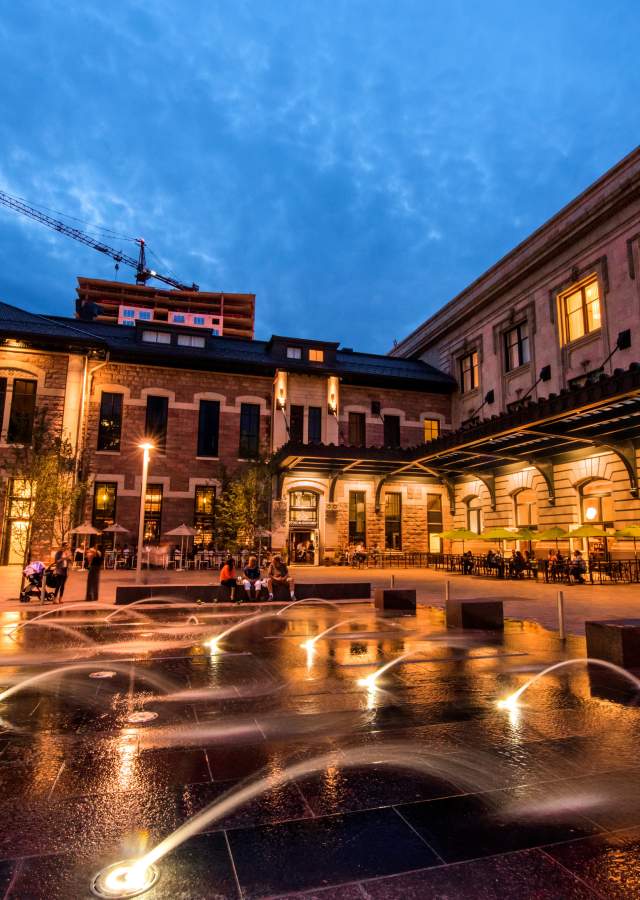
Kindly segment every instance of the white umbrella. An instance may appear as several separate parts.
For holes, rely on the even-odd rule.
[[[83,535],[85,539],[83,543],[83,567],[84,565],[84,558],[86,554],[86,536],[89,535],[100,535],[101,532],[93,526],[87,519],[86,521],[76,527],[69,532],[72,534]]]
[[[183,547],[185,538],[193,537],[197,534],[197,530],[183,523],[180,525],[173,529],[165,532],[165,536],[173,536],[181,538],[181,564],[184,559],[184,551]]]
[[[113,523],[113,524],[103,529],[103,533],[112,533],[114,537],[113,549],[115,552],[117,540],[117,534],[129,534],[130,530],[122,526],[117,523]]]

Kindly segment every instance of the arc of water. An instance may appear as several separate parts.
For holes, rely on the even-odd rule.
[[[69,635],[83,643],[93,647],[96,646],[95,642],[87,636],[76,630],[58,623],[37,621],[34,619],[20,624],[24,627],[28,625],[32,626],[58,630],[63,632]],[[15,640],[14,636],[17,630],[17,628],[9,632],[9,637]]]
[[[212,649],[216,649],[220,641],[239,630],[249,625],[258,621],[277,618],[278,613],[266,612],[255,615],[234,624],[216,635],[210,640],[209,645]]]
[[[405,744],[389,744],[376,747],[363,747],[347,750],[346,755],[337,762],[335,754],[330,752],[253,778],[231,790],[186,822],[131,866],[140,873],[207,826],[269,790],[274,789],[337,763],[341,767],[354,767],[366,765],[381,765],[409,770],[421,774],[434,774],[475,788],[485,778],[488,766],[481,767],[482,760],[475,754],[473,758],[468,758],[462,753],[425,751],[422,747],[409,747]]]
[[[630,672],[619,666],[608,661],[597,658],[586,658],[565,660],[547,667],[529,679],[519,688],[508,697],[498,701],[499,708],[507,708],[514,709],[517,705],[518,700],[532,685],[544,676],[557,669],[571,665],[582,664],[591,664],[600,666],[608,669],[622,676],[628,680],[640,691],[640,680]]]
[[[339,605],[331,601],[325,600],[321,598],[309,598],[294,601],[289,603],[277,612],[276,615],[280,615],[293,607],[303,604],[321,604],[326,605],[338,610],[340,609]]]
[[[37,621],[49,616],[66,612],[75,612],[80,609],[94,610],[97,609],[113,609],[111,604],[95,602],[89,603],[79,603],[67,604],[64,606],[59,606],[49,609],[30,619],[18,623],[9,634],[12,634],[29,624],[32,624]],[[149,617],[141,613],[136,613],[141,620],[150,621]]]
[[[124,604],[113,611],[110,615],[106,617],[105,621],[110,621],[115,616],[124,611],[129,611],[138,606],[147,603],[163,603],[172,605],[180,608],[184,608],[185,604],[177,603],[170,598],[161,596],[159,597],[149,597],[140,599],[129,604]],[[148,616],[144,617],[149,620]]]
[[[64,675],[76,671],[84,671],[95,668],[95,662],[73,664],[49,670],[27,678],[0,693],[0,704],[20,691],[39,683],[55,675]],[[135,672],[137,677],[155,687],[164,694],[176,692],[177,687],[167,679],[152,672]],[[109,666],[122,674],[129,675],[131,671],[131,665],[110,661]]]
[[[329,633],[333,631],[345,623],[343,620],[339,622],[335,623],[318,634],[312,638],[304,642],[301,646],[306,649],[312,649],[317,641],[323,638]]]

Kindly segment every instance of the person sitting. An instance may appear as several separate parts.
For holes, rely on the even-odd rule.
[[[356,546],[353,555],[353,560],[354,566],[359,567],[363,565],[366,560],[366,549],[363,542],[361,540]]]
[[[247,566],[243,570],[244,579],[243,580],[243,586],[248,597],[252,597],[259,598],[264,584],[261,574],[256,555],[251,555],[248,560]]]
[[[275,554],[272,562],[269,567],[267,580],[269,593],[269,600],[273,600],[274,585],[284,585],[288,587],[292,601],[295,599],[294,587],[295,587],[293,578],[289,574],[287,565],[284,562],[280,554]]]
[[[570,566],[570,576],[574,578],[576,584],[584,584],[585,580],[584,576],[586,573],[587,566],[580,550],[576,549]]]
[[[472,551],[468,550],[462,554],[462,570],[463,574],[467,575],[472,574],[475,564]]]
[[[526,565],[525,559],[521,551],[513,549],[512,556],[509,565],[509,573],[511,577],[518,578],[523,578]]]
[[[220,572],[220,583],[221,587],[225,587],[229,592],[230,599],[233,603],[235,599],[235,595],[237,583],[237,577],[235,569],[235,561],[232,556],[228,556]]]

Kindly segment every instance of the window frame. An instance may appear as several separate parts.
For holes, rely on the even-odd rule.
[[[383,419],[383,443],[385,448],[394,449],[399,449],[401,446],[401,419],[399,415],[395,414],[384,414]]]
[[[289,439],[293,442],[300,443],[304,443],[304,415],[305,409],[304,405],[298,404],[291,404],[289,410]]]
[[[324,349],[318,348],[309,348],[308,353],[308,361],[312,363],[321,364],[325,362],[325,353]]]
[[[259,458],[260,452],[260,431],[261,409],[259,404],[253,403],[242,403],[240,411],[239,434],[239,443],[238,450],[239,458],[249,460]],[[246,424],[248,420],[255,420],[256,428],[247,429]]]
[[[504,368],[505,373],[510,373],[525,365],[529,364],[531,359],[530,350],[530,340],[528,324],[528,320],[523,320],[507,329],[503,334]],[[517,361],[512,364],[511,356],[514,349],[515,349]],[[515,341],[510,339],[515,335]]]
[[[312,530],[317,528],[319,523],[319,517],[320,495],[315,491],[304,488],[294,488],[289,491],[289,502],[288,506],[290,527],[302,530],[308,529]],[[294,504],[294,498],[298,495],[309,495],[314,498],[314,505],[307,505],[302,503]],[[299,511],[306,512],[312,511],[314,515],[307,518],[300,518],[291,514]]]
[[[161,453],[166,453],[168,427],[169,407],[169,398],[164,395],[147,394],[146,399],[145,426],[145,437],[152,441],[155,449]],[[153,423],[153,418],[159,413],[161,406],[164,414]],[[155,413],[150,411],[154,404],[157,404],[158,409]]]
[[[295,346],[287,346],[286,351],[286,358],[294,360],[302,360],[302,348]]]
[[[402,551],[402,492],[386,492],[384,503],[384,522],[385,544],[385,550],[393,550]],[[397,497],[398,515],[390,516],[388,510],[391,498],[394,498],[394,504]],[[393,527],[397,522],[397,531],[393,532]],[[397,544],[393,539],[397,535]]]
[[[101,480],[94,482],[91,524],[102,532],[106,526],[116,523],[117,495],[117,490],[118,486],[117,482],[111,481]],[[102,509],[98,509],[98,502],[99,490],[107,491],[112,498],[112,502],[109,514]]]
[[[147,543],[160,540],[162,536],[162,517],[164,501],[164,485],[161,483],[147,483],[144,506],[143,543]],[[148,525],[154,523],[156,527],[152,529],[148,529]],[[155,492],[155,496],[159,496],[159,502],[155,500],[152,491]]]
[[[96,448],[98,452],[119,453],[121,450],[123,407],[123,396],[122,392],[103,391],[101,395],[98,418],[97,441]],[[116,417],[116,412],[113,408],[114,398],[118,398],[116,405],[119,407],[117,411],[117,425],[110,424],[110,425],[105,424],[109,417],[105,410],[105,402],[111,402],[112,406],[110,418],[115,421]],[[109,441],[109,436],[111,441],[110,445],[106,446]],[[110,397],[110,401],[105,400]]]
[[[348,509],[348,544],[362,543],[366,548],[366,491],[362,490],[349,490]],[[361,524],[362,528],[357,527]]]
[[[359,411],[349,411],[348,416],[348,441],[350,446],[359,447],[366,447],[366,413]]]
[[[199,542],[206,546],[212,540],[214,540],[215,532],[216,496],[216,489],[215,485],[196,485],[194,492],[194,511],[193,518],[194,528],[198,533],[194,538],[194,542]],[[204,494],[209,495],[211,500],[211,512],[204,512],[198,509],[198,498]],[[211,536],[206,540],[205,533]]]
[[[602,329],[603,310],[600,281],[597,274],[592,274],[563,291],[558,295],[562,343],[566,346],[596,334]],[[577,309],[569,314],[567,300],[580,293],[580,309],[583,332],[572,338],[571,333],[570,317],[579,310]],[[589,307],[597,305],[599,325],[589,329]],[[586,292],[593,284],[596,288],[597,294],[595,301],[587,301]]]
[[[322,407],[310,406],[308,408],[307,433],[307,441],[311,444],[318,444],[322,443]]]
[[[441,423],[439,419],[426,417],[423,420],[423,437],[424,443],[428,443],[429,441],[436,440],[441,436]],[[432,434],[428,437],[427,435],[427,427],[428,425]],[[435,429],[435,434],[432,433]]]
[[[220,406],[220,400],[202,399],[199,401],[198,416],[198,426],[196,452],[197,458],[214,459],[219,457]],[[213,425],[205,421],[210,414]]]
[[[477,348],[464,353],[459,359],[460,388],[461,394],[466,394],[478,389],[479,385],[479,353]],[[466,387],[466,375],[470,373],[470,385]],[[465,363],[470,360],[470,366],[466,369]]]
[[[31,444],[35,420],[38,382],[33,378],[13,378],[10,408],[6,439],[7,443],[27,446]],[[32,390],[22,393],[16,391],[16,385],[29,385]],[[24,399],[17,401],[17,397],[30,399],[23,409],[18,408],[20,403],[24,403]],[[24,416],[26,420],[21,423],[17,422],[19,416]]]

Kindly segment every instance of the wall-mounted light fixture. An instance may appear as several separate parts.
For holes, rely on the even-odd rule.
[[[275,399],[276,409],[284,412],[286,408],[287,392],[287,373],[284,371],[278,371],[276,375],[275,384]]]
[[[338,416],[339,400],[339,379],[335,376],[329,376],[327,383],[327,403],[328,411],[330,415]]]

